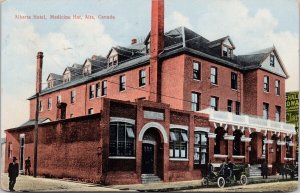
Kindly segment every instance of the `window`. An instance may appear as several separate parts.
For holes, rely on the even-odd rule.
[[[58,95],[57,98],[57,104],[61,103],[62,101],[61,95]]]
[[[109,150],[109,156],[126,156],[130,157],[135,156],[135,134],[134,125],[128,123],[120,122],[113,122],[111,123],[110,123]]]
[[[265,92],[269,92],[269,77],[268,76],[264,76],[264,90]]]
[[[120,82],[119,87],[119,91],[124,91],[126,88],[126,79],[125,75],[121,75],[123,76],[120,76],[120,81],[119,79]]]
[[[273,54],[271,54],[270,57],[270,66],[274,67],[275,65],[275,58]]]
[[[71,103],[74,103],[75,101],[76,93],[74,89],[72,92],[71,90]]]
[[[146,83],[146,71],[144,70],[140,70],[139,73],[139,85],[140,87],[145,85]]]
[[[200,110],[200,101],[199,103],[200,99],[200,94],[198,93],[192,92],[192,111],[195,111],[193,112],[198,111]]]
[[[286,158],[292,158],[292,148],[291,144],[292,142],[291,138],[287,136],[286,138],[285,136],[286,148]]]
[[[95,97],[95,85],[90,85],[89,99],[90,98],[91,99]]]
[[[85,76],[86,76],[90,74],[91,74],[91,66],[90,65],[86,65],[83,70],[84,77]]]
[[[39,100],[39,111],[42,112],[43,110],[42,102],[43,101]]]
[[[280,82],[281,81],[277,80],[275,82],[275,93],[276,95],[280,95]]]
[[[236,90],[237,88],[237,73],[231,72],[231,88]]]
[[[210,77],[212,85],[213,84],[217,84],[218,83],[217,78],[217,68],[215,67],[211,67],[211,76]]]
[[[236,101],[236,115],[240,115],[240,102],[238,101]]]
[[[100,83],[97,83],[96,86],[96,97],[100,97]]]
[[[49,111],[52,107],[52,99],[50,98],[48,98],[48,109]]]
[[[227,105],[227,110],[228,112],[232,112],[232,100],[228,100]]]
[[[13,149],[11,141],[9,144],[8,142],[8,158],[12,158],[12,151]]]
[[[208,157],[207,152],[208,142],[207,137],[207,133],[203,132],[195,132],[194,149],[194,164],[202,164],[200,165],[206,164]]]
[[[281,107],[280,106],[276,106],[275,119],[275,121],[280,122],[281,116]]]
[[[267,103],[263,103],[263,119],[268,119],[269,117],[269,104]]]
[[[233,56],[233,52],[232,49],[226,46],[222,46],[222,53],[224,57],[228,57],[229,58]]]
[[[74,116],[71,112],[70,117],[71,118],[75,117]]]
[[[88,113],[89,115],[94,113],[94,109],[93,108],[89,108],[91,109],[88,109]]]
[[[103,81],[102,82],[102,91],[101,95],[104,96],[108,95],[107,94],[107,81],[105,80]]]
[[[195,62],[194,60],[193,65],[193,79],[196,80],[200,80],[201,79],[201,75],[200,64],[199,62]]]
[[[170,158],[187,158],[187,145],[188,141],[187,132],[186,130],[178,129],[171,129],[170,132],[170,148],[169,146],[170,154]]]
[[[218,97],[211,97],[211,103],[210,101],[211,108],[212,108],[216,111],[218,111]]]
[[[240,130],[235,130],[233,133],[234,138],[233,141],[233,155],[242,155],[244,147],[243,146],[242,141],[241,143],[241,138],[243,134]]]

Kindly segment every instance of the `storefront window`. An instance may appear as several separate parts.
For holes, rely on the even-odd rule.
[[[207,160],[207,144],[208,142],[207,137],[207,133],[203,132],[195,132],[194,149],[194,164],[202,164],[200,165],[206,164]]]

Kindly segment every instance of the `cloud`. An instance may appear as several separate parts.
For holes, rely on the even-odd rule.
[[[171,30],[180,26],[184,26],[188,28],[193,29],[193,28],[190,22],[189,18],[183,15],[177,11],[174,11],[170,16],[166,18],[165,24],[166,28],[166,31]]]
[[[56,31],[42,34],[35,27],[31,20],[18,20],[14,18],[15,14],[27,14],[14,9],[5,9],[3,14],[2,35],[2,56],[1,60],[2,66],[1,78],[2,94],[1,114],[2,118],[1,126],[2,130],[5,129],[18,126],[29,119],[29,103],[25,98],[31,96],[35,90],[35,81],[36,55],[38,51],[44,51],[43,78],[44,83],[49,73],[53,72],[61,75],[66,66],[70,66],[74,63],[78,63],[82,64],[86,58],[95,54],[100,55],[106,55],[110,47],[115,43],[109,34],[107,34],[104,25],[98,20],[86,21],[88,20],[78,21],[73,20],[65,21]],[[47,21],[43,21],[43,25],[48,25]]]
[[[198,20],[195,29],[202,35],[210,40],[212,40],[229,35],[236,46],[235,54],[244,54],[248,53],[275,45],[285,65],[290,77],[286,82],[286,91],[299,90],[299,80],[298,82],[299,74],[299,62],[298,55],[299,47],[298,43],[299,41],[298,34],[283,30],[279,31],[278,28],[278,22],[276,19],[268,9],[258,9],[255,13],[251,15],[248,9],[241,1],[235,0],[228,1],[210,1],[210,4],[205,12]]]

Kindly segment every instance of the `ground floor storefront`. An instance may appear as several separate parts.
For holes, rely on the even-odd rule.
[[[282,123],[265,122],[259,119],[251,120],[247,117],[224,112],[205,111],[199,112],[193,112],[171,109],[169,105],[147,101],[127,102],[102,98],[101,113],[87,116],[65,119],[42,123],[39,126],[37,174],[42,176],[77,179],[94,183],[115,184],[129,184],[142,183],[145,177],[154,176],[164,182],[192,180],[200,179],[206,175],[207,165],[210,159],[214,166],[218,167],[223,160],[230,160],[236,164],[259,164],[263,161],[267,162],[270,174],[276,173],[282,163],[295,160],[295,133],[290,126]],[[6,167],[11,160],[15,155],[20,163],[20,170],[24,171],[24,162],[29,155],[33,161],[34,133],[33,124],[27,124],[26,126],[10,129],[6,131],[7,140]]]

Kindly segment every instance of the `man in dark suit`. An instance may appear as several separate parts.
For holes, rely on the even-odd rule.
[[[31,165],[30,157],[29,156],[27,160],[25,160],[25,175],[28,175],[26,174],[30,175],[31,173],[30,169]]]
[[[17,158],[15,157],[13,157],[13,162],[9,164],[8,170],[9,182],[9,190],[11,191],[15,191],[14,188],[14,186],[16,182],[16,178],[18,177],[19,173],[19,167],[18,163],[16,163]]]

